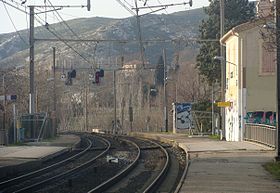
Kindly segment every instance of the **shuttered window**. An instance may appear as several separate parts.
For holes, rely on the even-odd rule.
[[[274,47],[271,43],[264,42],[262,48],[262,62],[261,73],[264,74],[270,74],[275,72],[276,62],[276,53]]]

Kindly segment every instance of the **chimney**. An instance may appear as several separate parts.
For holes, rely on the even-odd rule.
[[[257,12],[257,16],[258,18],[262,18],[270,16],[274,15],[273,14],[273,12],[274,0],[258,0],[256,7]]]

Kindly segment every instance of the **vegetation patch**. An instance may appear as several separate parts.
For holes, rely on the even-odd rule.
[[[13,143],[7,145],[9,146],[25,146],[26,144],[22,142],[16,142],[18,143]]]
[[[220,135],[209,135],[209,138],[212,139],[216,140],[220,140]]]
[[[270,163],[266,163],[264,166],[265,169],[273,175],[276,179],[280,180],[280,162],[268,162]]]

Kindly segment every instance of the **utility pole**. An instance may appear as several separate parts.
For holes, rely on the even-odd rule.
[[[29,38],[30,44],[30,70],[29,68],[30,74],[30,85],[29,102],[29,112],[30,114],[34,114],[35,110],[35,93],[34,76],[34,40],[34,6],[30,6],[30,34]]]
[[[214,132],[214,83],[212,83],[212,97],[211,101],[212,99],[211,109],[211,113],[212,117],[211,115],[212,119],[211,117],[212,121],[212,126],[211,124],[212,128],[212,135],[216,134]]]
[[[53,123],[54,131],[54,135],[57,135],[57,116],[56,107],[57,103],[56,94],[56,74],[55,76],[56,72],[56,49],[57,48],[53,47],[53,119],[54,119],[53,121],[54,125]]]
[[[136,8],[131,8],[136,11],[137,26],[138,30],[138,34],[140,50],[141,54],[142,66],[145,67],[144,55],[144,51],[142,35],[141,28],[140,17],[148,14],[163,10],[170,6],[174,6],[183,5],[189,4],[191,8],[192,6],[192,0],[190,0],[187,4],[186,2],[182,3],[175,3],[162,5],[150,6],[138,7],[137,0],[133,0],[135,1],[135,7]],[[139,10],[142,9],[150,9],[153,8],[160,8],[158,9],[153,11],[153,9],[151,12],[141,15],[139,15]],[[120,4],[128,10],[129,10],[125,5],[118,0],[117,0]],[[144,4],[146,4],[145,2]]]
[[[35,112],[35,94],[34,75],[34,45],[35,41],[34,34],[34,7],[41,7],[45,8],[49,7],[54,8],[54,10],[62,9],[64,7],[70,8],[71,7],[79,7],[84,8],[82,7],[87,7],[87,10],[90,11],[91,7],[90,0],[87,0],[87,5],[83,5],[79,6],[71,5],[66,6],[62,5],[54,5],[48,6],[44,5],[40,6],[41,5],[35,5],[37,6],[31,5],[29,6],[30,12],[29,11],[30,21],[30,27],[29,44],[30,48],[29,52],[30,56],[29,55],[30,61],[30,84],[29,103],[29,112],[30,114],[34,114]],[[49,12],[49,9],[48,11],[45,12]]]
[[[276,161],[280,161],[280,130],[279,132],[280,126],[280,86],[280,46],[280,12],[279,14],[280,8],[280,0],[276,0],[275,8],[275,12],[276,30],[276,58],[277,66],[276,64],[277,74],[276,72],[277,80],[277,120],[277,126],[276,145],[276,152],[277,154],[275,159]]]
[[[165,49],[163,49],[163,53],[164,69],[164,77],[163,75],[164,79],[164,120],[165,132],[168,132],[168,119],[167,104],[167,87],[166,89],[167,83],[167,72],[166,57],[166,53]]]
[[[225,74],[225,68],[226,68],[225,64],[226,64],[225,60],[221,60],[220,63],[221,61],[221,101],[224,102],[225,100],[225,79],[226,81]],[[220,38],[222,38],[224,34],[224,16],[225,18],[224,11],[224,0],[220,0]],[[222,132],[221,135],[221,139],[224,139],[225,135],[225,108],[221,108],[221,128]],[[225,58],[225,50],[223,45],[221,43],[220,46],[220,56],[224,58]]]
[[[5,134],[5,139],[7,144],[8,144],[8,140],[7,136],[8,132],[7,134],[8,131],[6,131],[6,96],[5,81],[5,74],[3,74],[2,86],[3,88],[3,94],[4,98],[3,103],[3,130]]]
[[[143,42],[142,37],[141,26],[139,13],[139,9],[137,4],[137,0],[135,0],[135,4],[136,16],[137,23],[138,33],[139,42],[140,50],[142,65],[143,68],[145,64],[144,63],[144,55]]]
[[[114,96],[114,121],[113,130],[114,128],[113,134],[116,134],[117,118],[116,117],[116,70],[114,70],[113,73],[113,82]]]
[[[132,132],[132,128],[133,124],[132,126],[133,120],[133,115],[132,100],[132,96],[130,92],[129,101],[129,114],[130,128],[130,132]]]
[[[17,135],[16,120],[16,105],[17,104],[13,103],[13,123],[14,137],[14,143],[17,143]]]
[[[85,83],[85,131],[88,131],[88,85],[89,84]]]

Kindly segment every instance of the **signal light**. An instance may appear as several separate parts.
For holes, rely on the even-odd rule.
[[[76,78],[76,70],[74,68],[70,73],[71,78]]]
[[[97,85],[100,81],[100,72],[98,70],[95,74],[95,82]]]
[[[102,69],[100,69],[99,74],[100,77],[104,77],[104,70]]]

